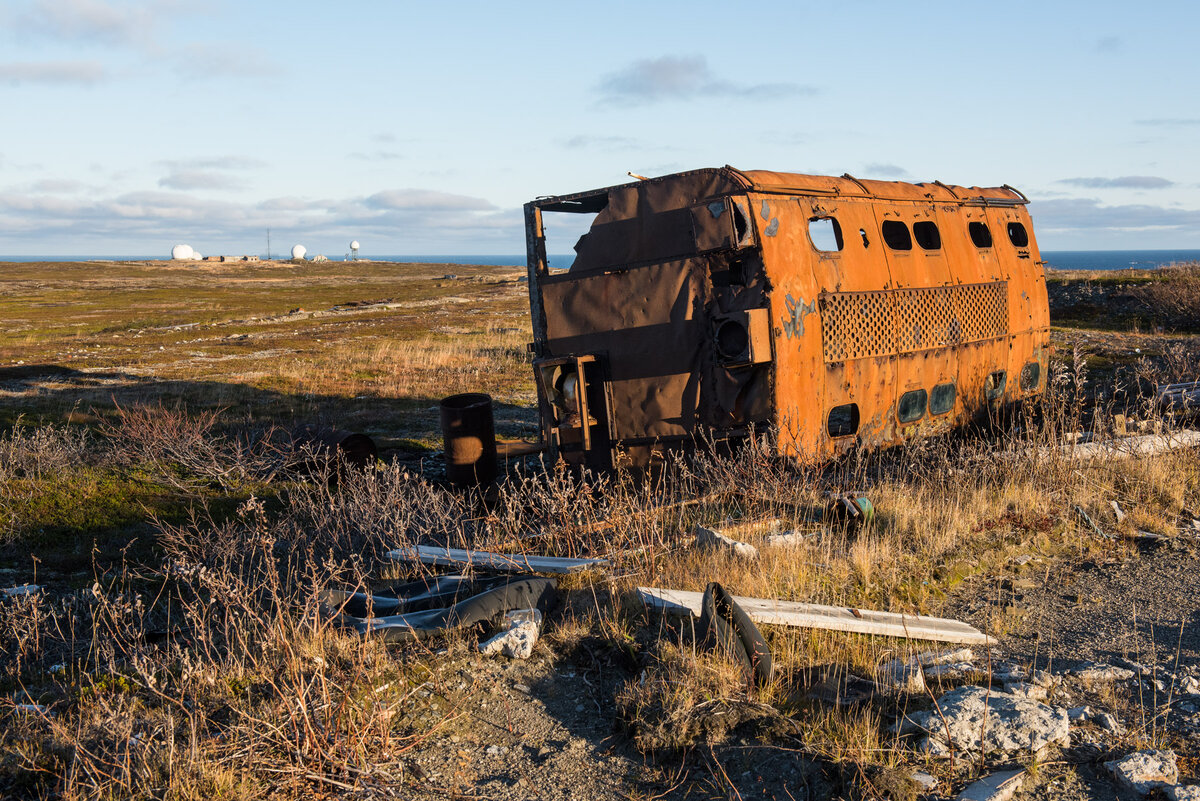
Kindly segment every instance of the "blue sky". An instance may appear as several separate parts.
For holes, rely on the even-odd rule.
[[[456,3],[181,0],[3,0],[0,23],[0,255],[160,254],[185,241],[205,254],[263,252],[269,227],[275,252],[300,242],[311,252],[340,256],[355,237],[365,254],[499,254],[524,252],[520,205],[531,198],[625,182],[627,171],[648,175],[728,163],[738,167],[977,185],[1012,184],[1027,193],[1042,249],[1200,248],[1200,5],[1192,3],[759,2]],[[552,232],[551,250],[566,253],[572,242]]]

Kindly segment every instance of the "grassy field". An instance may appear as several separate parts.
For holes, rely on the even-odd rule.
[[[0,264],[0,587],[36,581],[45,592],[0,602],[0,791],[11,797],[120,798],[501,797],[734,798],[750,773],[765,787],[787,787],[794,768],[811,797],[912,797],[913,787],[887,778],[921,766],[955,788],[987,767],[983,760],[933,761],[889,728],[899,710],[928,707],[933,697],[888,695],[852,708],[809,700],[814,670],[831,664],[869,681],[883,662],[922,648],[918,644],[824,632],[769,630],[778,676],[766,689],[749,686],[731,664],[694,648],[688,628],[648,615],[631,597],[636,584],[698,590],[715,577],[738,594],[906,612],[944,614],[968,592],[988,601],[970,621],[1001,638],[1051,635],[1058,626],[1011,599],[1013,582],[1068,583],[1082,564],[1138,559],[1137,530],[1152,531],[1179,545],[1179,560],[1197,560],[1180,531],[1200,506],[1200,470],[1192,453],[1081,464],[1028,449],[1081,429],[1108,435],[1118,410],[1153,425],[1165,423],[1138,390],[1148,383],[1200,379],[1196,337],[1127,327],[1055,329],[1059,353],[1044,404],[1006,425],[810,470],[795,470],[750,446],[733,457],[680,461],[652,478],[627,475],[578,477],[530,462],[487,494],[452,494],[421,471],[438,445],[436,401],[451,392],[482,389],[496,397],[499,433],[527,437],[535,432],[526,298],[520,270],[449,265],[345,264],[184,265],[134,264]],[[563,580],[561,600],[530,663],[499,666],[474,652],[474,630],[432,643],[387,644],[339,631],[320,610],[323,589],[377,588],[409,576],[381,557],[386,549],[419,542],[612,558],[613,570]],[[377,469],[332,476],[282,433],[305,423],[366,432],[384,446]],[[771,521],[815,535],[793,548],[763,548],[758,563],[689,547],[692,525]],[[826,490],[865,489],[880,512],[875,524],[855,536],[811,522]],[[1122,745],[1171,745],[1188,759],[1200,759],[1200,748],[1159,724],[1152,708],[1148,724],[1129,728]],[[1045,766],[1028,759],[1044,787],[1077,770],[1074,755]],[[1098,539],[1073,510],[1077,505],[1117,540]],[[1119,522],[1108,503],[1115,498],[1129,513]],[[762,545],[760,525],[743,536]]]

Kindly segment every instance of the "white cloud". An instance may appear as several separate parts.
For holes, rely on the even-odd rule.
[[[99,83],[107,78],[107,73],[103,65],[95,61],[49,61],[47,62],[16,62],[0,63],[0,82],[5,82],[17,86],[25,84],[54,85],[82,85],[87,86]]]
[[[1176,185],[1171,181],[1162,177],[1152,176],[1135,176],[1105,177],[1081,177],[1062,179],[1056,182],[1084,188],[1113,188],[1154,189],[1166,188]]]
[[[244,188],[244,182],[223,172],[212,170],[179,170],[171,173],[159,180],[159,186],[172,189],[183,190],[235,190]]]
[[[287,196],[256,202],[231,202],[180,192],[138,191],[105,198],[32,192],[0,192],[0,251],[37,252],[37,247],[53,240],[61,253],[76,251],[100,241],[109,252],[152,250],[152,245],[140,249],[136,243],[180,239],[258,242],[267,227],[280,236],[302,237],[309,241],[370,236],[375,242],[393,242],[397,252],[445,249],[471,250],[490,245],[515,252],[523,247],[523,223],[521,209],[500,209],[485,199],[419,188],[400,188],[367,196],[319,200]]]
[[[729,99],[764,100],[815,94],[815,88],[788,82],[740,84],[718,78],[711,71],[703,55],[669,56],[638,60],[626,67],[603,78],[597,88],[600,98],[603,102],[625,105],[637,105],[664,101],[719,97]]]

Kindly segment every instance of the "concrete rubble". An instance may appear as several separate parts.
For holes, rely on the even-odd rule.
[[[911,713],[910,718],[927,733],[924,748],[934,756],[947,757],[953,752],[971,752],[1038,753],[1051,744],[1069,744],[1069,719],[1066,710],[1053,707],[998,691],[976,686],[963,686],[946,693],[938,700],[936,709]]]
[[[1023,770],[999,772],[985,777],[973,783],[966,788],[956,797],[956,801],[1008,801],[1023,785],[1027,774]]]
[[[758,552],[756,548],[748,543],[737,541],[714,530],[697,524],[694,531],[696,547],[703,549],[714,549],[728,551],[744,559],[753,560],[758,559]]]
[[[908,659],[898,659],[882,664],[877,673],[877,681],[883,686],[909,693],[924,692],[926,679],[938,677],[957,677],[977,670],[973,664],[974,654],[970,648],[961,648],[950,651],[922,653]]]
[[[1128,793],[1144,796],[1156,790],[1174,787],[1178,781],[1178,773],[1175,754],[1171,751],[1163,750],[1146,750],[1132,753],[1121,759],[1103,763],[1105,767],[1113,777],[1119,788]]]
[[[506,628],[485,641],[479,643],[479,651],[485,655],[501,655],[515,659],[527,659],[532,653],[538,639],[542,621],[542,613],[536,609],[527,609],[507,612],[504,621]]]
[[[1135,674],[1133,670],[1112,666],[1111,665],[1089,665],[1070,671],[1070,675],[1086,682],[1104,682],[1125,681],[1133,678]]]
[[[1167,789],[1166,793],[1167,797],[1170,801],[1200,801],[1200,786],[1196,785],[1177,785]]]

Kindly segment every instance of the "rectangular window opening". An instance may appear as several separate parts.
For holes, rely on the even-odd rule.
[[[833,407],[829,412],[827,426],[829,436],[835,438],[855,435],[859,425],[859,410],[856,402]]]
[[[1020,386],[1023,391],[1029,391],[1039,388],[1041,378],[1040,363],[1033,361],[1024,365],[1021,371],[1020,378]]]
[[[824,252],[834,252],[843,250],[843,237],[838,221],[832,217],[811,217],[808,222],[808,229],[810,241],[816,250]]]
[[[882,224],[882,235],[886,245],[893,250],[912,250],[912,241],[908,227],[904,222],[896,220],[885,220]]]
[[[976,248],[990,248],[993,243],[992,236],[988,227],[984,222],[973,221],[968,224],[969,235]]]
[[[929,405],[930,414],[936,416],[951,412],[955,406],[956,396],[956,385],[952,382],[936,385],[930,394]]]
[[[1022,223],[1018,222],[1010,222],[1007,226],[1007,232],[1011,242],[1015,247],[1022,248],[1027,247],[1029,243],[1028,235],[1026,230]]]
[[[937,250],[941,248],[940,233],[935,223],[931,221],[920,221],[913,224],[913,235],[916,240],[918,245],[924,250]]]
[[[1000,370],[989,374],[985,380],[984,387],[984,396],[986,401],[992,401],[998,399],[1004,394],[1006,387],[1006,371]]]
[[[925,389],[909,390],[901,395],[898,405],[897,417],[900,423],[910,423],[920,419],[925,413],[927,401],[927,394]]]

